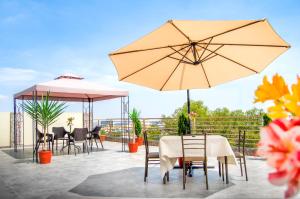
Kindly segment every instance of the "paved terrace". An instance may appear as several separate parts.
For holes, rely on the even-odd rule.
[[[182,170],[174,170],[170,172],[170,182],[165,185],[161,182],[159,171],[159,166],[150,166],[148,182],[143,183],[144,155],[144,147],[140,147],[138,153],[132,154],[124,152],[120,152],[121,147],[120,143],[108,142],[104,142],[106,150],[86,154],[55,156],[51,164],[47,165],[32,164],[31,159],[16,159],[4,152],[0,150],[0,199],[11,198],[17,199],[26,198],[35,199],[33,198],[65,199],[72,198],[77,199],[86,198],[90,199],[103,198],[207,198],[211,199],[218,198],[282,198],[284,187],[275,187],[270,185],[267,181],[268,168],[263,160],[252,157],[247,157],[249,180],[247,183],[240,175],[240,171],[238,166],[229,166],[230,178],[230,182],[227,186],[218,175],[217,167],[208,170],[209,190],[205,190],[205,181],[203,177],[203,169],[195,170],[194,177],[187,179],[186,190],[182,190]],[[209,165],[217,165],[216,160],[209,160]],[[159,150],[156,146],[152,150]]]

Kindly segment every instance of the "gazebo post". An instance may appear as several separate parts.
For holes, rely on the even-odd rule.
[[[14,152],[17,152],[17,137],[16,132],[17,134],[17,130],[16,127],[17,129],[16,122],[16,98],[14,98],[14,111],[13,115],[14,119]]]
[[[129,109],[130,111],[129,106],[129,94],[127,97],[127,105],[128,103],[127,108],[127,120],[128,124],[127,122],[128,137],[129,139],[128,140],[128,144],[130,141],[130,126],[129,128],[130,124]]]
[[[22,136],[23,147],[23,151],[24,153],[24,149],[25,143],[24,144],[25,139],[24,136],[25,138],[24,132],[25,134],[25,128],[24,126],[25,124],[24,118],[25,119],[24,113],[25,115],[24,110],[24,96],[22,96],[22,125],[23,131],[22,129],[22,134],[23,138]]]
[[[38,129],[37,114],[37,92],[36,88],[33,92],[33,100],[35,107],[35,116],[34,121],[33,136],[35,133],[35,141],[34,146],[35,160],[37,164],[38,162],[38,150],[36,146],[37,146],[38,138]]]

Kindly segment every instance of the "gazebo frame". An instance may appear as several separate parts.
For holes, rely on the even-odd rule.
[[[76,92],[69,93],[67,94],[63,92],[57,92],[57,89],[46,89],[38,84],[19,93],[15,94],[13,102],[14,106],[13,119],[13,135],[11,135],[11,140],[13,141],[14,151],[17,152],[19,148],[25,149],[24,134],[25,129],[24,126],[24,110],[22,105],[25,100],[31,100],[36,103],[40,100],[43,95],[50,91],[50,99],[55,100],[69,102],[82,102],[82,111],[83,127],[91,131],[93,127],[93,114],[94,102],[97,101],[119,98],[121,99],[121,108],[120,112],[121,118],[121,122],[120,124],[122,136],[121,142],[122,142],[122,151],[126,151],[126,147],[129,137],[126,140],[126,136],[129,136],[129,96],[127,91],[119,91],[113,90],[113,94],[107,92],[107,89],[104,93],[106,94],[100,94],[102,90],[93,90],[92,95],[90,92],[86,93],[82,92],[82,98],[72,97]],[[38,126],[37,119],[32,119],[32,137],[33,161],[38,162],[38,151],[36,151],[35,147],[38,141]],[[81,79],[84,79],[82,78],[64,75],[57,78],[53,81],[48,82],[51,83],[57,81],[73,81],[77,81],[81,80],[79,83],[83,83],[84,82],[90,85],[94,86],[96,85]],[[66,85],[62,85],[58,90],[61,91],[62,88],[67,89]],[[51,90],[55,91],[55,96],[51,96]],[[90,97],[91,94],[93,97]]]

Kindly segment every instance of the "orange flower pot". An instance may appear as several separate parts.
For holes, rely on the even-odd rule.
[[[143,137],[137,137],[135,140],[137,144],[138,142],[138,146],[142,146],[144,141]]]
[[[50,150],[41,150],[43,151],[39,151],[39,156],[40,164],[47,164],[51,163],[52,153]]]
[[[101,141],[105,141],[106,139],[106,135],[100,135],[100,139]]]
[[[128,143],[129,151],[131,153],[136,153],[138,149],[138,143],[136,142],[134,143],[130,142],[132,143]]]

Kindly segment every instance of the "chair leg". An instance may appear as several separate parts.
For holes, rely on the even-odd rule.
[[[222,179],[224,183],[224,164],[223,163],[221,164],[222,170]]]
[[[205,174],[206,180],[206,188],[208,191],[208,179],[207,166],[207,160],[205,157],[205,172],[206,176]]]
[[[245,171],[246,181],[248,181],[247,169],[246,164],[246,160],[245,156],[243,156],[243,160],[244,166]]]
[[[218,161],[218,165],[219,177],[221,177],[221,165],[220,161]]]
[[[183,188],[185,191],[186,177],[186,166],[184,160],[183,162]]]
[[[167,176],[167,180],[169,183],[169,170],[166,175]]]
[[[56,152],[58,149],[58,140],[56,140]]]
[[[104,149],[103,144],[101,140],[102,139],[98,139],[100,140],[100,142],[102,149]]]
[[[242,162],[242,158],[240,156],[239,160],[241,173],[241,176],[243,176]]]
[[[97,139],[95,137],[94,139],[95,143],[98,150],[98,148]]]
[[[146,179],[148,175],[148,159],[146,156],[145,161],[145,165],[144,178],[144,182],[146,182]]]

